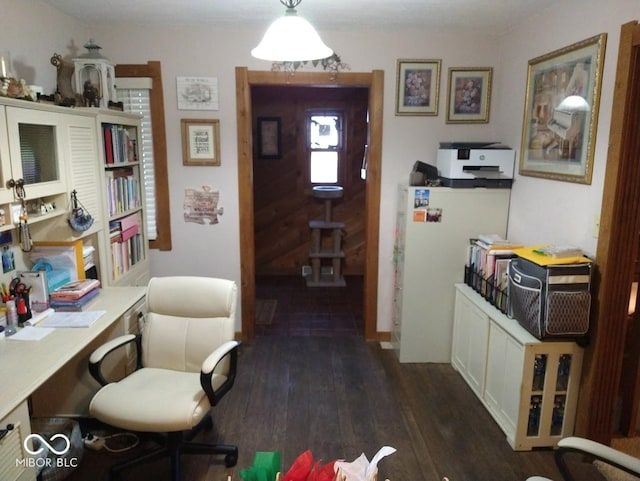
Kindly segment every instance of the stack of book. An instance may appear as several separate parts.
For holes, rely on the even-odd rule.
[[[97,296],[99,292],[100,281],[94,279],[84,279],[70,282],[50,293],[50,307],[57,311],[65,311],[67,312],[82,311],[85,305]]]
[[[141,261],[144,257],[144,249],[142,244],[141,223],[141,219],[138,212],[114,221],[109,221],[111,251],[113,270],[112,276],[114,280],[126,273],[137,263]]]
[[[508,306],[507,290],[508,282],[508,266],[510,259],[515,256],[514,249],[522,247],[494,234],[488,235],[479,235],[477,239],[472,239],[469,246],[465,271],[465,282],[477,291],[487,300],[503,312],[507,312]]]

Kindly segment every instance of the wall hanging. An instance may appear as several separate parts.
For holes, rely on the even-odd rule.
[[[519,174],[586,184],[591,184],[593,163],[606,39],[606,32],[534,59],[529,61],[519,170]]]

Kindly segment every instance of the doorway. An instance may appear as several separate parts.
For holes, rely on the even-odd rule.
[[[367,88],[353,87],[251,86],[251,102],[254,150],[253,177],[256,290],[256,332],[257,336],[272,335],[363,335],[362,300],[362,276],[364,271],[365,229],[362,214],[365,210],[365,182],[360,175],[366,150],[368,129],[367,118],[369,92]],[[333,226],[313,231],[311,227],[326,219],[326,200],[313,195],[315,185],[339,185],[342,189],[341,195],[329,201],[329,215]]]
[[[337,74],[300,72],[293,74],[282,72],[249,71],[246,67],[236,67],[236,93],[237,115],[240,230],[242,328],[242,337],[247,340],[255,338],[255,309],[256,285],[253,180],[253,152],[251,88],[259,85],[339,88],[350,87],[361,87],[369,89],[369,141],[364,220],[365,226],[365,244],[363,282],[363,318],[365,339],[377,340],[377,301],[380,183],[383,89],[383,71],[375,71],[368,73],[341,73]]]
[[[599,238],[596,255],[595,290],[597,297],[595,304],[594,329],[591,334],[594,343],[586,350],[583,380],[581,384],[580,405],[576,421],[576,433],[605,444],[610,444],[613,431],[620,431],[634,435],[636,428],[637,406],[640,401],[640,391],[636,388],[640,378],[638,345],[633,346],[633,350],[625,353],[625,346],[633,332],[631,323],[638,321],[628,314],[632,283],[636,279],[640,226],[640,139],[637,135],[640,124],[640,26],[636,20],[623,25],[621,29],[609,141],[609,146],[600,219]],[[627,404],[617,423],[613,418],[619,403],[622,374],[628,375],[632,368],[634,388],[631,399],[622,400]],[[635,363],[623,370],[624,358],[635,357]]]

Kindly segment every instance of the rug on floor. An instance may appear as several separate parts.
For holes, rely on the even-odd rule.
[[[256,325],[269,325],[272,323],[275,312],[277,305],[277,300],[273,299],[256,299]]]
[[[609,481],[637,481],[638,477],[634,476],[603,462],[595,461],[594,463],[602,475]],[[611,443],[611,447],[618,450],[635,457],[640,458],[640,437],[634,437],[632,438],[614,438]]]

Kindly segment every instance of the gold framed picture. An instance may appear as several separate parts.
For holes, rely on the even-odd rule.
[[[219,120],[215,119],[181,119],[182,146],[183,156],[183,165],[188,166],[221,166],[220,151],[220,139]]]
[[[591,184],[595,143],[596,138],[602,75],[606,42],[606,32],[533,59],[529,61],[519,169],[521,175],[587,184]]]
[[[487,67],[483,68],[449,68],[448,93],[447,123],[489,123],[489,118],[492,82],[492,68]]]
[[[396,115],[431,115],[436,116],[438,111],[440,71],[441,60],[414,60],[398,59],[397,74]]]

